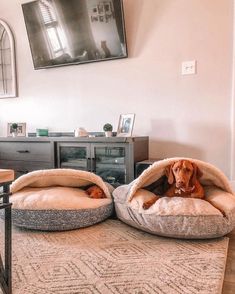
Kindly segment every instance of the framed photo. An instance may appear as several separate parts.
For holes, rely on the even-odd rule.
[[[119,120],[117,134],[118,137],[127,137],[132,135],[133,128],[135,116],[135,114],[121,114]]]
[[[17,124],[17,131],[14,131],[16,130],[12,128],[12,125],[15,124],[15,123],[8,123],[7,128],[7,136],[18,136],[25,137],[26,135],[26,123],[16,123]]]

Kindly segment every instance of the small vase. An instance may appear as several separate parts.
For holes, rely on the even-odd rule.
[[[12,137],[17,137],[17,131],[13,131],[12,133]]]
[[[112,137],[112,131],[106,131],[105,134],[106,137]]]

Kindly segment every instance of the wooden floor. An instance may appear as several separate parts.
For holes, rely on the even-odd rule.
[[[226,269],[223,288],[222,294],[234,294],[235,292],[235,230],[234,230],[228,235],[229,239],[229,247],[227,259]]]

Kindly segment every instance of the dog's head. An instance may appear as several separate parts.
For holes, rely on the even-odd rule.
[[[199,169],[196,164],[188,160],[180,160],[175,162],[171,165],[166,168],[166,175],[168,178],[168,183],[171,184],[175,183],[176,187],[178,188],[182,188],[186,189],[195,185],[196,181],[202,176],[202,172]]]
[[[101,188],[96,185],[95,185],[93,186],[92,186],[87,189],[86,188],[86,192],[89,196],[91,198],[97,199],[106,198],[106,196],[104,192]]]

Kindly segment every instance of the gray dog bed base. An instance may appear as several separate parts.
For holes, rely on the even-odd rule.
[[[12,212],[12,218],[13,224],[19,227],[24,228],[35,230],[48,231],[61,231],[70,230],[87,227],[92,225],[103,221],[108,218],[112,214],[113,210],[113,203],[97,208],[93,209],[71,210],[24,210],[14,209]]]

